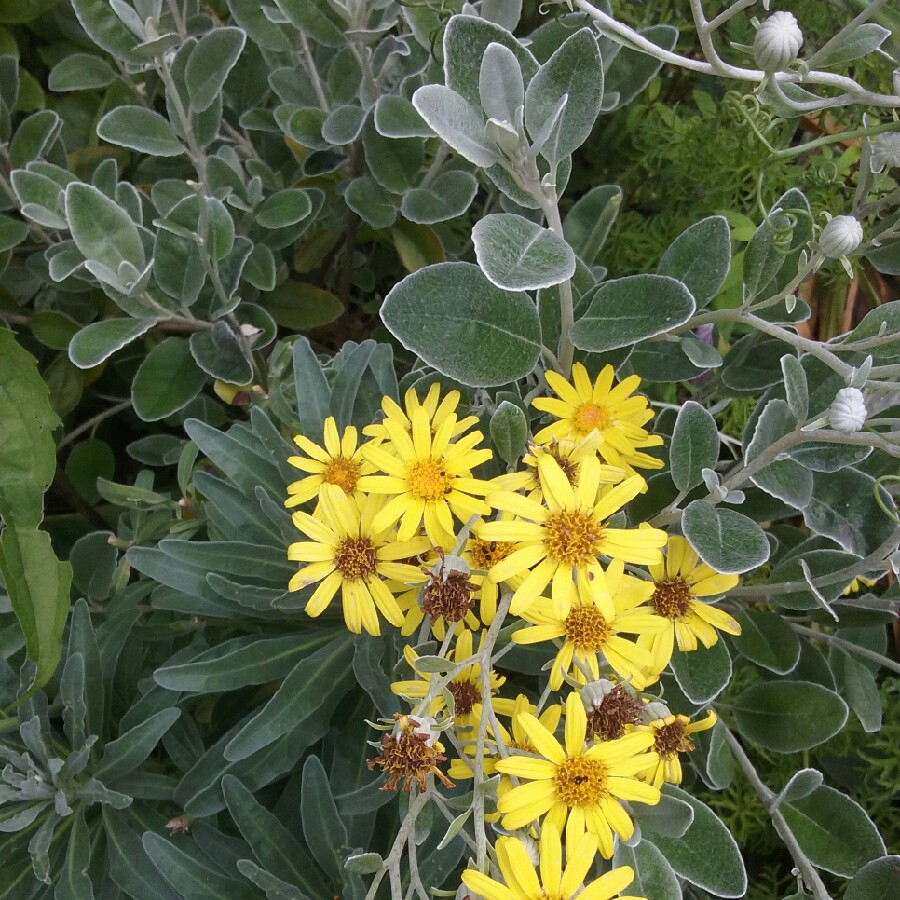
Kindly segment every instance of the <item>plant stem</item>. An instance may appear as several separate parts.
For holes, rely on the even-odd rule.
[[[794,861],[799,874],[806,886],[812,893],[815,900],[832,900],[822,880],[801,847],[780,810],[773,807],[772,802],[777,795],[764,784],[740,743],[727,727],[724,731],[725,739],[741,769],[769,814],[774,828],[781,838]]]
[[[872,661],[900,675],[900,664],[877,652],[826,632],[818,631],[795,622],[789,622],[790,627],[798,633],[818,641]]]

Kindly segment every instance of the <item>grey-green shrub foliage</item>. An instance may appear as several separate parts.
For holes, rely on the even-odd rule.
[[[333,613],[312,622],[286,584],[295,568],[285,554],[296,533],[283,506],[293,432],[321,441],[325,417],[359,428],[373,421],[383,398],[438,381],[460,389],[508,466],[520,459],[537,418],[530,407],[545,360],[604,365],[694,397],[657,421],[671,464],[629,508],[629,521],[679,526],[704,561],[723,573],[753,573],[732,600],[744,634],[679,664],[663,682],[672,710],[692,714],[727,692],[719,714],[746,744],[776,753],[812,754],[854,715],[868,734],[879,731],[885,640],[898,592],[842,596],[857,574],[884,575],[900,538],[890,487],[897,460],[898,300],[887,301],[827,346],[796,334],[811,310],[797,292],[814,267],[819,211],[795,188],[768,207],[753,235],[740,244],[716,210],[698,209],[697,222],[674,240],[653,273],[607,279],[606,237],[625,198],[615,185],[594,186],[560,212],[575,153],[588,140],[602,153],[597,121],[638,97],[661,65],[562,7],[524,34],[520,2],[393,2],[389,0],[171,0],[73,0],[0,10],[0,22],[23,23],[43,13],[48,95],[43,94],[9,30],[0,35],[0,312],[22,338],[2,344],[0,404],[10,437],[0,454],[1,571],[9,594],[0,597],[0,893],[5,897],[178,899],[362,897],[388,853],[402,813],[367,768],[369,720],[401,710],[389,684],[401,638],[352,637]],[[729,832],[705,803],[674,787],[656,814],[634,810],[643,839],[616,852],[650,900],[743,895],[748,876]],[[894,864],[864,810],[807,767],[765,796],[813,868],[852,878],[846,897],[887,898],[877,882]],[[882,237],[859,248],[883,274],[900,271],[891,175],[862,172],[855,211]],[[436,812],[415,837],[421,883],[455,890],[468,847]],[[719,725],[691,757],[694,783],[721,790],[734,778],[732,752]],[[360,319],[378,314],[385,328],[319,354],[299,332],[330,324],[348,310]],[[851,435],[825,425],[838,390],[865,387],[877,425]],[[53,429],[66,456],[61,478],[81,520],[40,525],[57,452],[46,440]],[[757,402],[740,439],[723,434],[715,416],[743,397]],[[134,436],[122,460],[93,432],[111,414]],[[542,677],[533,656],[511,653],[506,662],[523,685]],[[677,30],[657,24],[643,34],[671,50]],[[868,30],[860,54],[875,51],[885,37]],[[724,329],[717,344],[697,337],[710,323]],[[447,799],[451,811],[469,808],[462,789]],[[716,301],[736,282],[738,307]]]

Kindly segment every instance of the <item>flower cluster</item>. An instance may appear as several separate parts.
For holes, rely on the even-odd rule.
[[[305,607],[310,616],[320,616],[340,590],[344,621],[351,632],[379,635],[383,618],[409,640],[402,655],[410,675],[391,686],[413,709],[390,724],[371,765],[389,773],[389,787],[430,789],[433,777],[449,783],[438,767],[446,748],[433,739],[432,727],[457,751],[448,771],[456,779],[496,777],[497,791],[484,817],[511,835],[498,838],[493,852],[499,879],[470,867],[463,875],[465,886],[487,898],[570,897],[581,887],[596,853],[611,859],[617,839],[630,840],[635,828],[626,803],[657,804],[662,784],[682,782],[680,755],[693,749],[691,734],[714,725],[714,714],[695,722],[672,712],[650,693],[675,653],[714,645],[719,631],[740,634],[738,622],[708,601],[734,588],[738,579],[704,565],[685,539],[642,523],[630,525],[622,509],[648,487],[639,470],[663,466],[649,451],[663,442],[645,428],[654,415],[633,376],[616,385],[609,365],[592,382],[582,364],[574,365],[572,384],[552,372],[546,379],[555,396],[535,399],[532,406],[552,419],[537,432],[519,471],[483,477],[492,456],[473,417],[458,417],[459,393],[432,386],[424,400],[408,390],[402,406],[384,397],[382,421],[364,428],[362,444],[354,427],[339,433],[333,418],[326,421],[323,447],[300,435],[295,440],[304,454],[289,461],[307,475],[288,488],[287,507],[314,506],[293,512],[294,525],[305,537],[289,547],[289,558],[301,563],[289,589],[313,588]],[[547,648],[548,687],[537,707],[526,695],[504,696],[506,678],[493,667],[497,651],[510,642]],[[578,897],[611,898],[632,881],[632,870],[620,866],[583,888]],[[528,849],[539,834],[539,875],[529,861]]]

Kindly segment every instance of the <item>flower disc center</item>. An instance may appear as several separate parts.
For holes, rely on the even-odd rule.
[[[481,702],[482,698],[480,689],[476,684],[470,681],[464,680],[462,681],[451,681],[447,686],[455,701],[455,711],[457,717],[470,715],[475,705]]]
[[[568,758],[558,769],[555,778],[555,788],[560,799],[570,807],[593,804],[607,796],[608,769],[601,761],[578,757]]]
[[[589,513],[579,510],[564,510],[550,516],[546,522],[544,542],[548,553],[556,562],[571,566],[583,565],[595,558],[597,545],[601,539],[602,532]]]
[[[468,549],[471,556],[472,567],[476,569],[488,570],[508,556],[514,549],[514,544],[510,542],[488,541],[475,539],[470,541]]]
[[[655,738],[654,750],[663,758],[672,756],[678,753],[689,752],[695,749],[687,730],[687,722],[682,720],[678,716],[674,721],[659,728]]]
[[[371,541],[367,538],[358,538],[344,537],[334,552],[334,565],[346,581],[365,581],[376,572],[376,551]]]
[[[682,578],[657,583],[655,591],[651,598],[657,615],[672,620],[678,620],[687,614],[692,599],[688,585]]]
[[[580,434],[585,435],[595,430],[602,431],[607,428],[610,422],[610,415],[605,407],[592,403],[579,406],[573,418],[573,425]]]
[[[323,480],[327,483],[340,487],[347,494],[352,494],[355,489],[360,476],[360,466],[352,460],[341,457],[335,457],[328,463],[323,473]]]
[[[577,649],[590,652],[595,652],[602,649],[606,644],[610,635],[610,626],[600,610],[593,606],[573,606],[566,619],[564,624],[567,640],[574,644]]]
[[[451,487],[451,477],[447,474],[442,461],[427,459],[415,462],[410,468],[408,476],[408,481],[411,491],[416,498],[428,501],[436,501],[443,498]]]

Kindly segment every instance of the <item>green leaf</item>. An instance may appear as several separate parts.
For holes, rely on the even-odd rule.
[[[323,695],[341,696],[353,682],[352,663],[353,643],[349,634],[342,634],[323,648],[301,660],[290,673],[274,695],[259,712],[245,724],[231,740],[225,750],[225,758],[231,761],[240,761],[268,746],[297,726],[321,706]]]
[[[476,257],[481,268],[491,283],[504,290],[533,290],[558,284],[571,278],[575,271],[575,256],[568,244],[548,229],[542,227],[521,216],[510,214],[490,214],[479,220],[471,231]]]
[[[180,900],[181,896],[164,881],[145,853],[140,839],[127,823],[127,816],[104,805],[102,809],[104,834],[106,841],[110,877],[127,895],[135,900]]]
[[[413,188],[404,194],[401,205],[401,211],[404,217],[412,222],[420,224],[433,224],[455,218],[465,213],[477,193],[478,183],[474,176],[467,172],[457,171],[447,171],[441,173],[426,187]]]
[[[392,94],[384,94],[379,97],[375,107],[374,120],[377,131],[385,137],[392,138],[422,137],[426,138],[433,137],[434,133],[418,113],[412,103],[403,96]]]
[[[748,739],[768,750],[779,753],[792,753],[819,745],[840,731],[847,719],[848,709],[844,701],[833,692],[817,684],[782,679],[777,681],[757,683],[746,689],[734,702],[732,710],[741,733]]]
[[[306,842],[317,861],[338,886],[342,881],[342,865],[344,853],[348,846],[348,837],[346,829],[338,813],[325,770],[317,756],[309,756],[302,769],[301,805],[301,815]]]
[[[34,161],[50,155],[60,136],[62,121],[58,114],[51,110],[39,110],[26,118],[19,125],[9,146],[8,155],[11,168],[19,169]]]
[[[199,393],[206,381],[206,374],[198,368],[192,357],[188,339],[177,337],[169,337],[153,349],[142,362],[134,378],[131,394],[134,411],[143,421],[155,421],[162,419],[183,408]]]
[[[588,265],[594,265],[611,228],[617,217],[622,204],[623,197],[621,188],[616,185],[595,186],[581,196],[573,206],[566,217],[564,224],[564,236],[578,257]]]
[[[29,231],[27,224],[5,215],[0,215],[0,253],[4,253],[21,243],[27,238]]]
[[[497,408],[489,423],[490,435],[499,455],[511,467],[522,455],[525,451],[528,432],[528,425],[525,415],[519,407],[508,401],[502,401]]]
[[[80,183],[71,183],[65,191],[65,211],[69,229],[76,246],[87,259],[101,264],[118,276],[121,264],[127,263],[139,272],[145,267],[144,249],[137,227],[126,212],[95,187]]]
[[[370,176],[363,176],[353,180],[347,187],[344,198],[348,206],[368,224],[377,229],[386,228],[393,224],[397,217],[396,202],[396,196],[382,187]]]
[[[672,480],[680,491],[686,491],[702,482],[702,469],[707,468],[713,469],[718,458],[719,440],[717,425],[710,413],[699,404],[693,401],[686,401],[679,411],[676,419],[670,447],[670,463]]]
[[[798,771],[792,775],[784,787],[772,802],[773,811],[784,802],[790,802],[807,797],[823,784],[824,778],[822,774],[814,769],[807,768]]]
[[[617,109],[628,104],[640,93],[644,90],[662,66],[661,61],[641,50],[633,49],[627,46],[618,46],[614,59],[609,65],[606,74],[605,98],[604,109]],[[679,30],[671,25],[654,25],[649,27],[638,29],[638,34],[658,47],[668,51],[674,50],[679,36]],[[613,103],[613,94],[618,95]]]
[[[781,616],[776,613],[759,610],[738,610],[733,614],[742,627],[741,636],[731,638],[737,650],[749,660],[779,675],[787,674],[795,668],[799,660],[800,650],[800,640],[795,632],[784,621]]]
[[[484,135],[484,120],[480,112],[454,91],[442,85],[425,85],[415,92],[412,102],[417,112],[440,138],[462,157],[477,166],[485,169],[499,160],[498,151]]]
[[[524,115],[525,125],[531,137],[535,139],[562,99],[566,101],[558,120],[540,151],[542,155],[554,166],[580,146],[588,138],[602,106],[604,75],[599,49],[592,28],[583,28],[567,38],[531,80],[525,93]]]
[[[477,266],[460,262],[431,265],[406,277],[391,290],[381,308],[382,321],[391,333],[405,346],[442,374],[469,386],[498,386],[520,378],[532,371],[540,355],[540,325],[535,305],[526,294],[506,292],[492,285]],[[471,347],[478,347],[478,354],[471,352]]]
[[[109,595],[117,560],[117,549],[108,542],[112,532],[98,531],[83,536],[73,545],[69,560],[73,570],[73,580],[76,587],[85,597],[98,601],[106,599]]]
[[[695,302],[687,288],[680,282],[666,276],[642,274],[602,283],[591,295],[591,303],[587,311],[575,324],[571,332],[572,341],[579,349],[595,352],[601,352],[627,346],[650,337],[669,331],[687,321],[695,312]]]
[[[313,285],[299,282],[285,282],[266,294],[260,297],[260,303],[272,316],[279,325],[294,331],[306,331],[329,323],[340,317],[344,311],[343,305],[339,299],[329,292]]]
[[[690,701],[698,705],[705,704],[720,694],[729,683],[732,672],[731,658],[724,641],[719,640],[710,648],[698,647],[695,651],[681,652],[676,650],[671,660],[671,666],[677,682]]]
[[[155,833],[148,831],[143,834],[142,842],[143,848],[165,881],[187,900],[220,900],[225,897],[235,896],[236,881],[210,866],[203,864],[177,847],[174,843]]]
[[[781,807],[781,811],[802,850],[816,867],[846,877],[854,875],[862,866],[885,853],[885,847],[877,829],[861,806],[845,794],[823,785],[808,796],[784,803]]]
[[[716,295],[727,277],[731,261],[731,244],[728,222],[723,216],[710,216],[689,227],[669,246],[658,267],[657,273],[675,278],[685,284],[695,300],[698,308],[706,306]]]
[[[247,385],[253,378],[253,369],[251,360],[247,356],[239,338],[229,324],[220,320],[214,324],[211,332],[195,332],[189,339],[190,352],[195,362],[204,372],[213,377],[236,385]]]
[[[665,857],[648,838],[639,842],[636,847],[630,847],[622,842],[618,844],[613,859],[613,866],[629,866],[634,870],[635,876],[628,888],[635,895],[661,900],[682,900],[682,892],[677,876]]]
[[[857,872],[848,886],[844,895],[844,900],[894,900],[900,893],[900,856],[893,855],[881,857],[868,863]]]
[[[100,56],[86,53],[75,53],[66,57],[54,66],[48,77],[48,86],[51,91],[56,92],[91,90],[103,88],[111,84],[118,76],[110,64]]]
[[[747,877],[743,862],[737,845],[727,828],[709,807],[677,787],[666,785],[663,792],[689,804],[694,809],[694,820],[682,838],[670,838],[660,835],[654,835],[652,841],[677,874],[714,895],[727,898],[742,898],[747,888]]]
[[[88,369],[100,364],[121,348],[126,346],[144,334],[156,325],[156,319],[113,318],[89,324],[79,331],[70,341],[68,353],[72,363],[82,369]]]
[[[124,733],[104,746],[102,758],[94,771],[94,777],[105,782],[113,782],[118,778],[129,773],[143,763],[153,750],[159,741],[169,730],[182,714],[179,708],[169,708],[160,711]]]
[[[366,120],[362,133],[362,140],[365,159],[370,174],[378,184],[391,192],[401,194],[414,185],[418,179],[424,158],[424,141],[416,138],[400,139],[385,138],[377,131],[371,116]]]
[[[140,106],[118,106],[102,117],[97,126],[97,133],[100,138],[112,144],[129,148],[152,156],[165,157],[179,156],[185,152],[185,148],[167,119],[150,109]]]
[[[286,189],[271,195],[255,210],[256,221],[262,228],[273,229],[281,228],[296,224],[308,216],[312,210],[312,204],[307,192],[301,189]]]
[[[483,19],[465,15],[452,16],[444,31],[443,52],[446,85],[474,106],[480,105],[480,69],[488,46],[492,43],[498,43],[512,51],[518,61],[526,84],[533,78],[539,67],[534,55],[505,29]]]
[[[217,27],[201,37],[191,53],[184,70],[184,79],[192,111],[201,112],[210,107],[221,92],[229,73],[237,62],[246,42],[246,34],[241,29],[232,27]]]
[[[96,504],[101,498],[97,488],[97,478],[112,479],[115,469],[115,460],[112,450],[105,442],[94,439],[79,442],[73,448],[66,461],[64,469],[66,476],[80,496],[89,504]]]
[[[83,805],[79,805],[75,814],[71,833],[69,837],[65,861],[57,880],[54,895],[55,900],[94,900],[93,886],[87,872],[91,854],[91,841],[89,828],[85,820],[85,809]]]
[[[305,895],[301,893],[299,889],[278,878],[269,872],[248,859],[238,859],[236,864],[238,871],[255,885],[265,891],[267,900],[305,900]]]
[[[133,50],[140,41],[123,23],[115,13],[107,0],[72,0],[72,7],[79,22],[94,44],[110,53],[114,58],[139,66],[146,66],[146,60]]]
[[[515,55],[509,48],[497,43],[490,43],[486,49],[479,72],[479,98],[485,116],[503,122],[512,123],[516,120],[517,111],[524,103],[524,84],[521,68]]]
[[[300,888],[309,896],[320,897],[325,894],[325,887],[312,859],[306,850],[280,821],[254,798],[252,793],[234,775],[226,774],[222,780],[222,788],[228,809],[241,833],[262,865],[277,877]]]
[[[672,838],[682,838],[693,822],[695,816],[693,808],[687,803],[668,794],[662,793],[659,803],[653,806],[641,803],[634,805],[633,812],[636,821],[640,826],[642,831],[647,830]]]
[[[366,111],[356,104],[348,104],[335,107],[329,114],[322,127],[322,138],[330,144],[337,146],[344,146],[352,143],[358,138],[366,118]]]
[[[783,459],[769,463],[750,477],[753,483],[778,499],[800,510],[806,509],[812,497],[813,487],[813,474],[794,459]],[[796,430],[800,424],[784,400],[774,399],[767,403],[758,419],[752,438],[745,448],[745,459],[749,464],[775,442]]]
[[[797,358],[791,355],[784,355],[781,359],[781,363],[787,404],[795,419],[799,421],[805,421],[808,416],[809,408],[809,396],[808,383],[805,370]]]
[[[156,670],[153,677],[156,683],[168,690],[213,693],[239,689],[252,684],[260,684],[287,676],[299,662],[320,651],[332,635],[325,631],[306,635],[294,635],[278,638],[264,638],[242,637],[225,641],[199,654],[190,661],[162,667]]]
[[[770,552],[768,540],[760,527],[747,516],[732,510],[715,507],[704,500],[694,500],[685,508],[682,520],[682,527],[686,538],[705,563],[721,574],[739,574],[756,568],[766,562]]]
[[[859,662],[850,654],[839,648],[833,646],[830,651],[829,662],[834,675],[837,689],[845,699],[867,733],[877,733],[882,729],[882,707],[879,689],[872,672]]]
[[[889,30],[876,23],[866,23],[857,26],[847,32],[842,38],[831,45],[825,53],[816,53],[810,63],[814,67],[823,68],[846,63],[858,59],[876,51],[891,34]]]
[[[329,47],[341,47],[346,44],[345,25],[332,10],[331,6],[321,0],[277,0],[277,6],[298,29],[306,34],[317,43]]]
[[[312,349],[308,339],[301,337],[294,342],[292,357],[298,416],[302,429],[302,433],[318,444],[322,442],[324,421],[329,414],[330,402],[330,390],[321,366]]]

